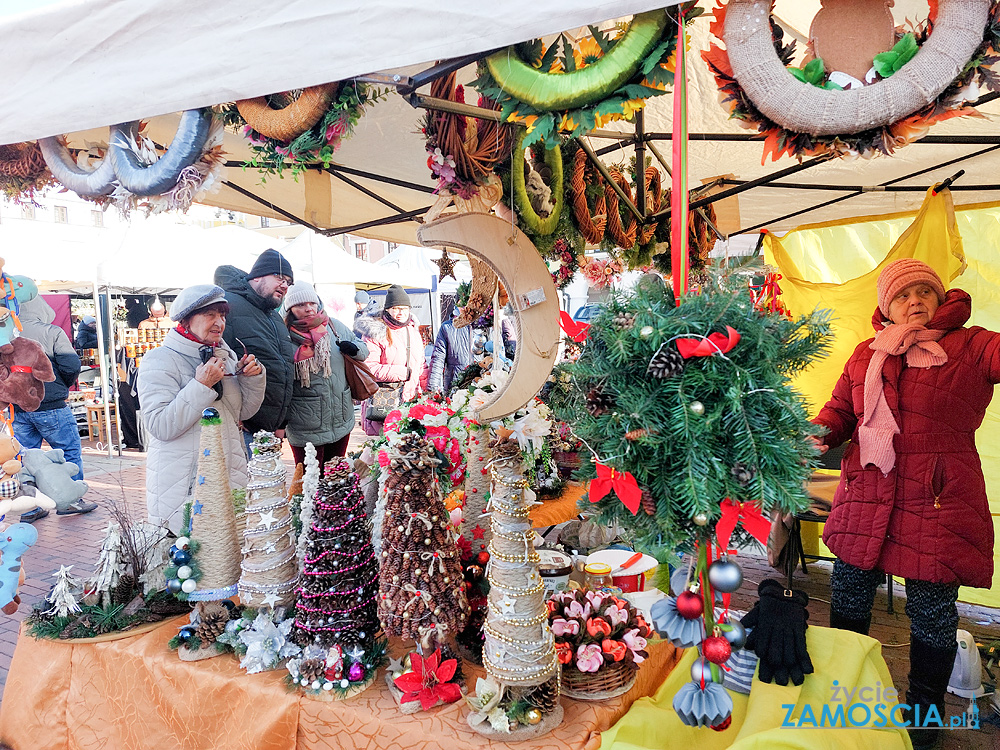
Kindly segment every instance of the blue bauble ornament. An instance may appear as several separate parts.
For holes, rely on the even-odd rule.
[[[189,552],[185,550],[178,550],[172,554],[172,561],[178,566],[186,565],[191,561],[191,556]]]
[[[733,593],[740,588],[743,578],[742,570],[738,564],[726,557],[715,561],[708,568],[708,578],[713,588],[717,591],[723,593]]]
[[[730,620],[728,624],[732,627],[732,630],[724,631],[723,635],[730,644],[733,651],[735,651],[743,648],[745,644],[747,635],[744,627],[740,621],[734,620]]]
[[[217,409],[210,407],[204,410],[202,414],[202,419],[219,419],[219,413]]]
[[[182,581],[178,579],[169,579],[166,584],[167,591],[173,594],[181,593],[182,588]]]
[[[181,641],[186,641],[195,635],[195,628],[187,626],[180,629],[177,636]]]
[[[171,558],[172,559],[175,554],[181,550],[176,546],[171,546],[168,551]]]

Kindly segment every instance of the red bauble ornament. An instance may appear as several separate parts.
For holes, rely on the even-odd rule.
[[[704,603],[700,595],[690,591],[683,591],[676,599],[676,607],[679,614],[685,619],[692,620],[701,617],[704,611]]]
[[[723,664],[730,658],[732,651],[729,643],[723,636],[709,636],[701,643],[701,648],[704,658],[713,663],[718,664]]]
[[[732,722],[732,716],[730,715],[724,720],[718,724],[710,727],[715,731],[723,731],[729,728]]]
[[[484,566],[489,562],[490,556],[488,552],[484,551],[477,554],[477,561],[479,565]]]

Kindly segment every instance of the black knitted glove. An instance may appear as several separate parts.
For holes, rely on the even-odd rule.
[[[813,673],[813,666],[806,649],[806,639],[808,595],[804,591],[786,589],[779,581],[769,579],[761,582],[758,588],[759,600],[748,614],[741,621],[745,628],[752,630],[747,639],[745,648],[756,653],[759,660],[758,678],[765,683],[775,682],[786,687],[790,678],[795,685],[802,685],[805,674]]]
[[[338,341],[337,345],[339,349],[344,355],[352,357],[358,353],[359,347],[351,341]]]

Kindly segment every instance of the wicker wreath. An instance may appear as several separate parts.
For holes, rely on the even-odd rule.
[[[570,183],[572,193],[574,217],[577,227],[589,244],[597,246],[603,240],[608,220],[607,205],[603,189],[596,199],[592,213],[587,201],[586,190],[588,184],[594,182],[603,188],[603,178],[590,163],[586,153],[583,149],[578,149],[574,157],[573,170]]]
[[[0,146],[0,191],[7,197],[17,202],[24,199],[33,200],[36,191],[52,182],[52,178],[40,149],[37,143],[20,143]]]
[[[623,225],[619,205],[619,198],[617,192],[609,185],[605,186],[605,199],[608,211],[607,232],[609,237],[617,247],[624,249],[630,249],[636,244],[638,229],[638,222],[633,213],[629,212],[627,225]],[[613,180],[622,190],[629,200],[633,199],[631,187],[628,179],[615,167],[611,166],[608,171]]]
[[[285,97],[286,105],[280,108],[272,108],[271,103],[274,97],[263,96],[236,101],[236,108],[249,126],[262,136],[288,142],[308,131],[322,119],[339,88],[339,81],[305,88],[299,97],[288,101],[292,97]]]
[[[702,54],[715,75],[723,104],[740,123],[767,135],[764,159],[825,153],[870,155],[889,152],[924,135],[931,124],[956,116],[975,112],[967,104],[977,81],[990,90],[1000,90],[1000,85],[990,71],[1000,48],[1000,3],[989,0],[939,0],[920,36],[920,48],[913,57],[890,76],[869,85],[840,90],[813,85],[793,76],[786,65],[794,46],[781,46],[782,31],[772,21],[770,0],[732,0],[716,9],[712,31],[726,46],[725,51],[714,45]]]

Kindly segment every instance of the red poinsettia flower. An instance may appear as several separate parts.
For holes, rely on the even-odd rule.
[[[556,641],[555,645],[557,657],[560,663],[565,664],[570,664],[574,657],[574,651],[572,646],[565,642]]]
[[[596,617],[587,619],[586,629],[589,635],[593,637],[609,636],[612,631],[611,627],[607,621],[602,618]]]
[[[395,686],[405,693],[400,702],[405,703],[419,700],[424,711],[428,710],[441,701],[445,703],[452,703],[461,699],[461,691],[457,684],[450,682],[454,676],[457,668],[457,660],[451,659],[440,662],[440,650],[435,650],[433,654],[425,658],[414,652],[410,657],[413,671],[402,675],[394,681]]]
[[[601,644],[602,651],[612,657],[615,662],[621,661],[625,656],[628,649],[626,645],[622,642],[609,639],[604,639]]]

